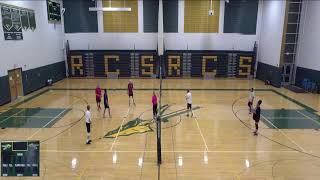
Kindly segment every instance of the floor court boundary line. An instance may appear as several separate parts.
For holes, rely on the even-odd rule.
[[[52,153],[112,153],[115,151],[105,150],[41,150],[41,152]],[[281,151],[282,150],[274,151],[263,151],[265,150],[257,151],[231,151],[225,150],[218,151],[220,150],[212,151],[208,150],[210,151],[205,151],[205,152],[212,153],[299,153],[296,151],[289,151],[285,150]],[[187,151],[178,151],[180,150],[174,151],[169,151],[166,150],[161,152],[168,153],[174,153],[172,152],[181,153],[203,153],[204,151],[203,150]],[[149,153],[157,153],[157,151],[156,150],[142,151],[122,151],[120,150],[115,152],[120,153],[140,153],[144,152]]]
[[[51,118],[49,119],[54,118],[56,117],[52,116],[1,116],[0,114],[0,117],[19,117],[32,118]]]
[[[197,127],[199,131],[205,146],[205,152],[208,152],[209,151],[206,141],[200,128],[199,125],[197,118],[197,117],[193,111],[191,109],[192,114],[193,112],[194,117],[193,118],[195,121],[197,125]]]
[[[282,134],[290,141],[298,147],[304,152],[307,152],[303,147],[298,144],[289,137],[281,130],[272,123],[265,117],[261,114],[262,117],[269,123],[274,127]]]
[[[26,109],[24,108],[21,109],[21,110],[6,118],[0,121],[0,123],[1,123],[9,119],[15,115],[20,113],[22,111]]]
[[[298,113],[310,120],[316,123],[316,124],[320,125],[320,123],[311,117],[310,117],[307,115],[303,113],[298,110],[296,110]]]
[[[130,111],[130,107],[129,107],[125,116],[124,116],[121,124],[115,138],[111,146],[110,150],[111,152],[113,148],[115,143],[122,128],[124,123],[128,116]]]

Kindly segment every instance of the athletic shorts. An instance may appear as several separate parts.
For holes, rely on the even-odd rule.
[[[158,106],[156,103],[154,106],[153,104],[153,114],[156,115],[157,114],[157,110]]]
[[[110,108],[108,104],[104,104],[105,109]]]
[[[248,103],[248,107],[251,107],[253,103],[249,101]]]
[[[91,131],[91,123],[86,123],[87,134],[88,133],[92,132]]]
[[[192,104],[187,104],[187,109],[192,109]]]
[[[257,123],[260,121],[260,117],[259,117],[254,114],[253,116],[253,120]]]
[[[96,102],[100,102],[99,103],[101,102],[101,98],[97,97],[96,98]]]
[[[129,97],[133,97],[133,93],[131,93],[130,92]]]

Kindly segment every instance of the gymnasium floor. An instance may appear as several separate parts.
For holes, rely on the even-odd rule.
[[[163,163],[159,169],[156,162],[156,139],[155,124],[151,119],[151,104],[152,88],[159,89],[159,80],[146,79],[134,80],[136,107],[129,108],[126,92],[127,79],[114,80],[96,79],[67,79],[57,83],[48,89],[43,89],[26,96],[23,100],[0,107],[0,128],[0,136],[2,140],[41,140],[41,146],[41,177],[32,179],[167,179],[291,179],[318,179],[320,175],[320,143],[317,137],[320,135],[320,120],[318,112],[320,108],[320,96],[311,94],[296,94],[285,89],[279,89],[264,85],[261,81],[256,81],[221,79],[216,80],[184,79],[170,79],[163,82],[163,94],[162,103],[163,107],[162,138],[162,153]],[[252,87],[256,88],[256,99],[262,99],[262,119],[258,136],[253,136],[250,128],[255,126],[247,111],[248,89]],[[103,88],[108,88],[112,118],[103,118],[102,112],[96,111],[94,89],[98,83]],[[84,119],[84,111],[87,103],[91,104],[93,120],[92,135],[93,141],[91,145],[85,145],[86,134]],[[185,110],[185,89],[191,89],[193,96],[193,105],[195,117],[186,117]]]

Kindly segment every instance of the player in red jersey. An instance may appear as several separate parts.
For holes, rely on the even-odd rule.
[[[132,99],[134,107],[136,105],[134,99],[133,92],[133,88],[134,90],[133,84],[131,80],[130,79],[128,85],[128,89],[129,103],[129,107],[131,103],[130,102],[130,96]]]
[[[98,110],[102,109],[101,108],[100,106],[101,98],[101,89],[98,84],[95,90],[96,100]]]

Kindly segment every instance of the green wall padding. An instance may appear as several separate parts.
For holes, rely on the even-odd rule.
[[[46,86],[47,80],[50,78],[55,82],[65,78],[65,74],[66,70],[65,67],[65,63],[66,62],[62,61],[56,63],[25,71],[22,72],[24,93],[26,95],[45,86]]]
[[[259,79],[263,81],[269,80],[273,86],[280,88],[281,86],[281,72],[280,68],[267,64],[260,62],[258,62],[257,73],[257,79]]]
[[[304,78],[306,78],[317,84],[318,87],[320,87],[320,71],[315,70],[311,69],[309,69],[301,67],[297,67],[296,73],[295,84],[296,86],[303,87],[302,83]]]
[[[2,105],[11,101],[11,97],[10,93],[9,84],[8,76],[2,76],[4,77],[0,77],[0,105]]]

